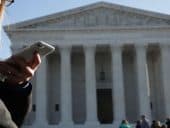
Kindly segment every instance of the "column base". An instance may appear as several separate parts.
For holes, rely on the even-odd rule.
[[[48,128],[50,126],[47,124],[39,123],[37,124],[38,123],[34,124],[30,127],[33,128]]]
[[[119,128],[120,124],[121,124],[122,120],[117,120],[113,121],[113,124],[114,128]]]
[[[68,122],[64,121],[66,122],[62,121],[64,122],[59,123],[58,128],[72,128],[74,124],[72,121],[66,121]]]
[[[100,123],[97,121],[86,121],[85,124],[86,127],[89,128],[95,128],[99,127]]]

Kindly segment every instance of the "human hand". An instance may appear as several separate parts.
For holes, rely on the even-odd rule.
[[[11,57],[5,61],[0,61],[0,73],[4,75],[5,76],[7,76],[7,79],[5,81],[7,84],[12,85],[18,85],[22,84],[27,81],[28,81],[33,77],[35,72],[39,66],[41,62],[41,59],[39,54],[37,53],[36,52],[30,60],[27,60],[21,57],[15,56],[15,55]]]

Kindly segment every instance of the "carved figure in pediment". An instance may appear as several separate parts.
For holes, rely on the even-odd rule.
[[[71,15],[67,15],[60,17],[52,19],[39,23],[28,25],[21,28],[40,28],[44,27],[51,28],[75,27],[88,27],[107,26],[111,26],[115,27],[122,26],[137,26],[156,25],[165,25],[170,24],[170,20],[163,19],[145,15],[133,12],[129,12],[122,10],[100,7],[102,8],[97,8],[89,10],[83,11],[85,12],[76,13]]]

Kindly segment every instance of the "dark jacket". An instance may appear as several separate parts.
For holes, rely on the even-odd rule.
[[[4,106],[1,104],[4,104],[6,110],[7,109],[9,112],[13,122],[19,127],[23,124],[24,120],[25,117],[28,111],[30,105],[31,99],[31,95],[32,85],[29,83],[25,83],[27,84],[15,86],[5,85],[2,83],[0,83],[0,95],[1,107]],[[9,128],[6,126],[2,126],[4,125],[0,124],[0,128]],[[9,115],[7,111],[8,116],[7,114],[8,119],[5,121],[10,121],[10,117],[8,117]],[[0,108],[4,111],[4,108]],[[0,117],[0,120],[4,119]]]
[[[168,128],[170,128],[170,119],[167,119],[166,123],[167,127]]]

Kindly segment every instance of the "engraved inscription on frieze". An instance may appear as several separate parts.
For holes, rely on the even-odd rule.
[[[84,18],[86,17],[78,16],[75,18],[75,26],[78,26],[79,27],[84,25]]]
[[[84,22],[85,24],[83,25],[88,26],[95,26],[97,21],[97,19],[95,15],[94,14],[90,14],[90,13],[84,16]]]
[[[64,17],[56,18],[54,16],[54,19],[45,21],[41,23],[34,24],[27,26],[21,28],[41,28],[45,27],[50,28],[54,28],[73,27],[82,27],[101,26],[129,26],[156,25],[170,25],[170,20],[153,17],[142,14],[138,14],[134,12],[127,12],[123,10],[118,10],[110,8],[103,7],[92,9],[91,10],[85,11],[70,15],[62,16]]]

